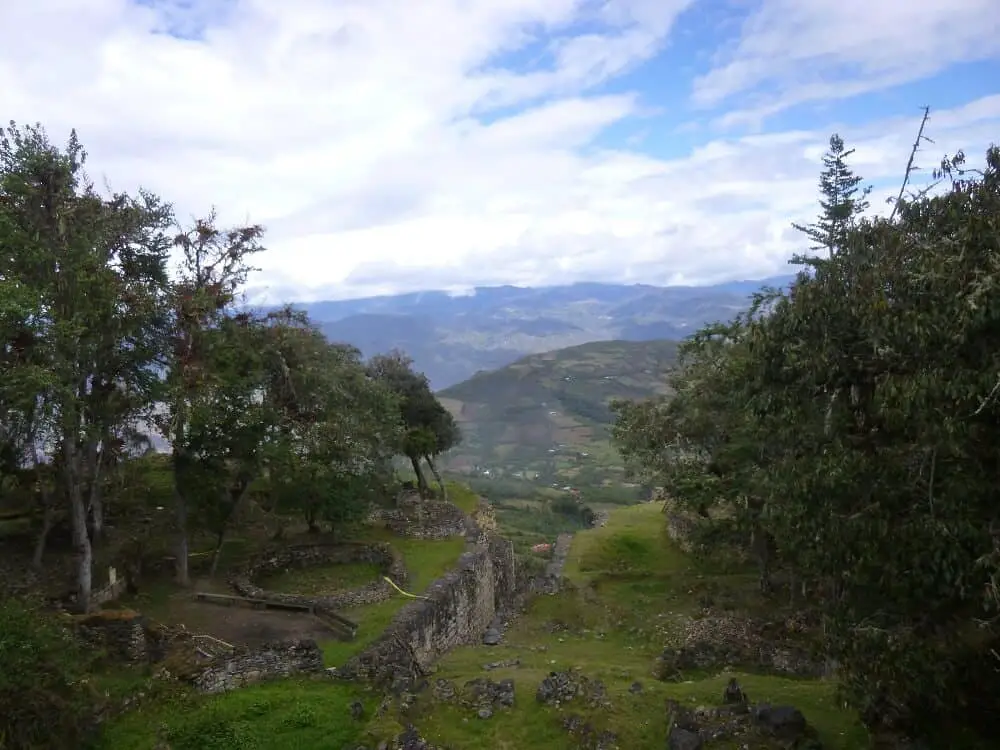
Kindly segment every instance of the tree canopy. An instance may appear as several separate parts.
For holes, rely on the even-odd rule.
[[[262,310],[247,306],[242,295],[255,256],[264,250],[262,226],[219,227],[215,213],[179,227],[168,204],[148,193],[101,195],[82,171],[87,156],[74,132],[64,147],[53,145],[42,128],[11,126],[0,130],[0,487],[27,496],[39,519],[35,564],[41,567],[52,527],[68,520],[76,555],[75,605],[82,611],[90,610],[95,551],[103,541],[108,516],[125,512],[122,495],[106,496],[107,488],[130,478],[127,459],[150,446],[149,433],[158,431],[169,445],[170,489],[177,579],[188,585],[191,535],[212,535],[217,551],[258,488],[266,496],[260,504],[272,513],[299,513],[311,529],[322,523],[338,525],[363,515],[374,495],[386,488],[394,454],[429,461],[458,441],[457,427],[408,360],[397,355],[365,362],[354,347],[327,341],[306,315],[289,308]]]
[[[618,403],[615,440],[631,468],[701,515],[707,528],[724,523],[733,526],[747,544],[765,534],[770,544],[757,546],[765,578],[772,562],[795,574],[823,614],[828,656],[836,661],[843,694],[871,724],[883,723],[917,737],[958,746],[969,736],[986,742],[1000,731],[994,697],[1000,689],[998,586],[1000,579],[1000,505],[997,500],[1000,429],[1000,150],[991,148],[983,172],[963,171],[961,159],[944,161],[941,175],[951,189],[902,201],[891,218],[850,219],[843,203],[826,201],[819,223],[830,254],[801,260],[807,265],[788,291],[763,290],[749,311],[729,323],[705,327],[681,346],[681,365],[671,374],[672,398],[640,403]]]

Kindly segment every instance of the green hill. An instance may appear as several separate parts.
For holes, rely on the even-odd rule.
[[[666,373],[676,361],[676,341],[611,341],[595,342],[525,357],[501,369],[482,373],[437,394],[459,421],[464,437],[462,445],[444,457],[444,466],[448,471],[498,478],[520,477],[546,484],[562,483],[594,485],[622,479],[621,460],[608,441],[613,416],[608,403],[617,398],[640,399],[666,393]]]

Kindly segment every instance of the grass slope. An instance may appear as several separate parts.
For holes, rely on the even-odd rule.
[[[473,677],[512,678],[517,688],[514,708],[498,710],[489,720],[479,719],[472,710],[434,701],[429,692],[422,693],[405,719],[372,716],[378,698],[357,686],[325,681],[281,680],[219,697],[184,697],[142,709],[110,724],[100,748],[152,750],[158,732],[169,734],[173,750],[249,748],[256,750],[336,750],[374,742],[412,722],[428,740],[459,750],[490,748],[497,750],[569,750],[578,746],[561,724],[569,713],[581,714],[596,727],[617,732],[619,747],[638,750],[663,747],[668,729],[663,700],[670,697],[690,706],[717,704],[729,676],[736,676],[755,701],[789,702],[803,711],[828,750],[859,750],[867,745],[866,734],[854,716],[838,708],[832,682],[727,672],[690,674],[684,682],[662,683],[649,678],[652,660],[675,635],[677,618],[698,613],[705,592],[735,600],[750,609],[761,606],[750,571],[714,569],[689,559],[664,537],[659,504],[643,504],[613,511],[606,526],[577,534],[564,572],[575,585],[561,594],[539,597],[508,631],[504,644],[497,647],[473,646],[455,650],[439,661],[434,678],[452,679],[459,688]],[[557,709],[540,706],[533,697],[538,683],[551,671],[574,667],[606,684],[612,707],[600,711],[569,705]],[[356,723],[348,717],[352,700],[362,700],[368,718]],[[415,566],[427,563],[429,568],[413,571],[424,580],[435,567],[429,554],[410,558]],[[517,659],[517,665],[485,671],[484,664]],[[638,694],[629,689],[637,679],[644,687]],[[710,747],[720,750],[730,746],[714,742]]]
[[[620,748],[663,748],[668,728],[663,702],[669,697],[691,706],[718,704],[728,679],[735,676],[754,700],[793,704],[803,711],[828,750],[858,750],[867,746],[867,735],[854,716],[838,708],[833,683],[733,672],[699,674],[679,683],[660,683],[650,677],[651,664],[665,644],[675,636],[677,617],[695,614],[700,608],[700,596],[707,590],[737,598],[747,607],[759,606],[755,592],[756,578],[750,572],[713,570],[691,560],[665,538],[660,504],[652,503],[614,510],[606,526],[576,535],[564,573],[575,585],[574,590],[536,599],[528,612],[513,625],[503,646],[460,648],[441,659],[437,675],[461,683],[474,677],[513,678],[518,689],[515,709],[497,712],[489,721],[481,721],[454,707],[429,705],[414,721],[429,741],[445,743],[459,750],[483,747],[502,749],[539,748],[566,750],[579,747],[560,724],[568,713],[582,714],[597,728],[616,731]],[[588,714],[586,708],[566,706],[564,710],[542,707],[533,700],[536,686],[551,671],[577,667],[606,684],[613,708]],[[485,663],[518,659],[518,666],[484,671]],[[644,684],[641,694],[629,691],[634,680]]]
[[[481,473],[488,469],[493,477],[520,475],[543,484],[562,483],[594,485],[621,478],[620,460],[608,442],[608,430],[613,417],[607,404],[614,399],[641,399],[666,393],[666,373],[676,360],[676,343],[672,341],[602,341],[530,356],[498,370],[479,374],[438,394],[443,403],[453,412],[463,431],[463,444],[443,458],[447,470]]]

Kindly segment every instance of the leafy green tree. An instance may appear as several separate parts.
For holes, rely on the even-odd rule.
[[[235,315],[234,306],[251,269],[249,258],[264,249],[260,243],[264,229],[255,225],[224,230],[217,228],[213,214],[176,235],[172,244],[181,252],[181,268],[172,285],[171,298],[172,311],[169,344],[164,354],[165,378],[165,410],[156,418],[161,431],[171,444],[175,474],[175,513],[177,530],[176,577],[180,585],[189,585],[189,500],[184,491],[194,485],[192,474],[200,474],[194,457],[188,451],[193,418],[196,413],[202,417],[212,409],[214,389],[225,386],[224,374],[212,370],[213,345],[227,340],[216,336],[215,331],[224,320]]]
[[[73,132],[64,151],[52,146],[40,126],[18,129],[14,124],[0,134],[0,242],[6,250],[0,262],[0,276],[14,300],[6,305],[4,318],[21,320],[13,338],[24,343],[25,379],[15,377],[14,396],[2,400],[19,405],[21,415],[46,416],[48,420],[28,419],[22,424],[50,424],[49,444],[59,446],[53,457],[59,470],[59,492],[68,505],[77,559],[77,604],[85,612],[90,604],[92,553],[89,517],[94,508],[84,488],[96,481],[100,444],[110,424],[126,421],[153,398],[153,380],[147,376],[158,349],[168,244],[164,232],[170,218],[170,210],[151,194],[99,196],[81,173],[86,156]],[[96,409],[95,404],[109,405],[102,393],[128,392],[111,410]],[[27,383],[39,388],[34,402],[25,401]],[[28,449],[33,452],[42,436],[35,429]]]
[[[991,696],[1000,688],[997,583],[1000,578],[995,483],[1000,422],[1000,324],[1000,277],[993,256],[1000,238],[1000,150],[990,149],[983,173],[962,173],[949,161],[944,170],[954,179],[949,193],[933,197],[922,195],[901,205],[892,219],[863,220],[851,226],[831,257],[814,259],[810,274],[800,274],[789,293],[760,294],[754,309],[727,326],[713,326],[684,343],[681,368],[673,376],[673,400],[620,406],[615,436],[626,459],[678,501],[700,512],[709,527],[734,518],[804,582],[809,605],[822,609],[827,652],[839,664],[838,675],[844,695],[872,727],[887,725],[937,746],[988,747],[1000,728]]]
[[[273,328],[281,339],[270,375],[267,398],[280,413],[280,428],[269,448],[268,466],[273,501],[278,508],[301,510],[311,530],[316,531],[321,520],[336,525],[353,520],[367,510],[371,490],[379,486],[382,473],[396,446],[401,428],[396,397],[383,383],[369,378],[357,348],[329,342],[311,322],[286,310],[278,314],[283,325]]]
[[[828,152],[823,157],[824,168],[820,177],[820,215],[815,223],[808,225],[793,224],[794,228],[804,233],[815,243],[810,250],[826,250],[830,257],[844,247],[850,228],[869,206],[866,199],[871,190],[870,186],[861,188],[862,178],[854,173],[848,164],[849,157],[854,154],[854,149],[846,150],[843,139],[835,133],[830,139]]]
[[[421,494],[427,495],[429,488],[421,466],[422,459],[426,461],[439,485],[442,495],[446,496],[445,486],[433,460],[442,453],[458,445],[461,440],[461,433],[453,417],[434,394],[425,375],[415,372],[412,367],[412,360],[400,351],[374,357],[368,363],[368,372],[375,379],[383,383],[399,398],[399,418],[405,428],[397,451],[409,459],[416,475]]]

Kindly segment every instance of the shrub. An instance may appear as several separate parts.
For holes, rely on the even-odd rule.
[[[7,750],[35,748],[73,748],[81,746],[83,737],[92,725],[95,701],[85,678],[86,654],[67,628],[53,616],[43,613],[28,603],[13,598],[0,602],[0,704],[5,708],[0,714],[0,746]]]

